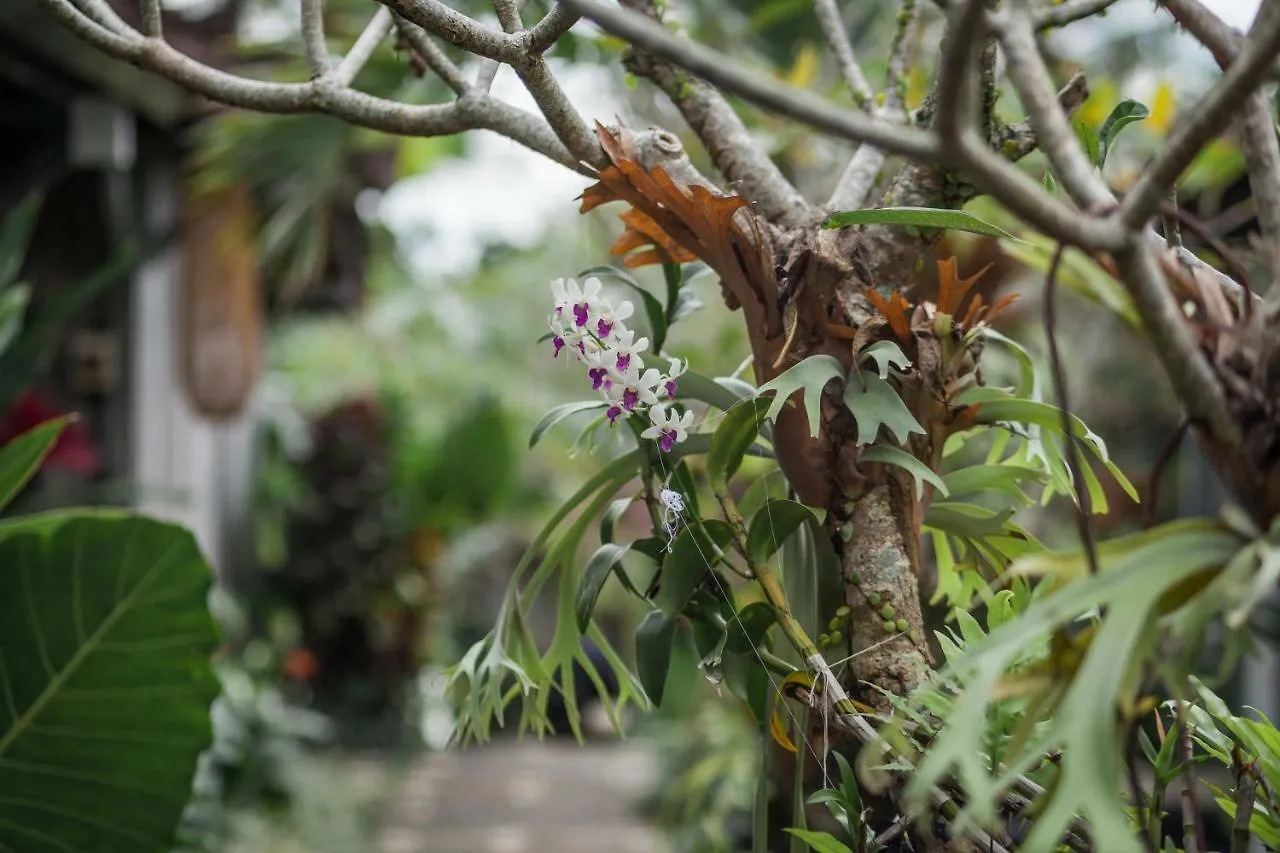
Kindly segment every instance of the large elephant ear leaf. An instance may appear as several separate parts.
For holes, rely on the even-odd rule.
[[[770,381],[760,386],[756,393],[761,396],[768,392],[775,392],[765,417],[775,420],[788,400],[798,391],[803,391],[802,398],[812,437],[817,437],[820,431],[820,405],[823,391],[832,380],[843,378],[845,372],[839,361],[830,355],[815,355],[805,359]]]
[[[176,526],[126,514],[77,512],[6,523],[0,538],[0,804],[0,850],[94,851],[98,853],[159,853],[170,849],[179,820],[190,795],[197,758],[212,740],[209,707],[219,688],[210,660],[218,636],[205,602],[212,575],[191,534]]]

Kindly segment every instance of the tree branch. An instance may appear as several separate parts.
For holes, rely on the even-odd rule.
[[[1115,198],[1103,182],[1094,165],[1085,155],[1072,128],[1059,104],[1059,95],[1037,46],[1032,21],[1024,11],[1020,9],[1009,14],[991,17],[996,23],[996,30],[1007,60],[1007,72],[1029,116],[1031,126],[1035,128],[1039,148],[1044,152],[1059,180],[1078,206],[1086,210],[1104,209],[1114,205]]]
[[[300,0],[301,31],[305,53],[312,80],[318,79],[329,73],[329,57],[325,37],[323,0]]]
[[[551,47],[558,39],[564,35],[580,20],[581,16],[561,4],[556,4],[544,18],[528,31],[528,45],[530,52],[541,54]]]
[[[1174,129],[1157,160],[1146,169],[1127,195],[1122,205],[1120,216],[1122,222],[1132,230],[1143,227],[1167,196],[1169,190],[1198,153],[1228,122],[1233,111],[1239,110],[1252,92],[1266,76],[1280,47],[1280,4],[1264,3],[1249,38],[1235,60],[1212,88],[1189,113],[1189,119]]]
[[[941,155],[940,145],[930,134],[876,120],[862,114],[839,109],[811,93],[772,80],[747,69],[740,63],[716,51],[677,37],[647,17],[632,10],[606,5],[598,0],[561,0],[567,5],[609,32],[626,40],[638,48],[696,74],[724,91],[838,137],[858,142],[870,142],[891,152],[929,161],[937,161]],[[405,2],[401,0],[382,0],[386,2]]]
[[[472,129],[486,129],[496,131],[575,171],[590,176],[593,172],[567,151],[543,119],[478,92],[449,105],[408,105],[356,92],[325,76],[309,83],[270,83],[243,78],[198,63],[165,43],[133,33],[132,37],[112,32],[84,15],[67,0],[37,0],[38,4],[77,36],[109,55],[161,75],[197,93],[228,106],[278,114],[324,112],[355,125],[397,135],[412,136],[448,135]]]
[[[163,38],[162,12],[160,0],[142,0],[140,9],[142,29],[143,34],[149,37],[158,39]]]
[[[829,47],[835,57],[842,76],[859,106],[870,109],[874,104],[874,98],[871,86],[857,61],[854,49],[843,22],[836,0],[814,0],[814,10]]]
[[[330,74],[332,80],[342,86],[349,86],[367,63],[377,48],[390,34],[394,23],[390,11],[384,7],[380,7],[362,32],[352,47]]]
[[[993,152],[972,122],[964,120],[971,114],[975,80],[971,72],[973,55],[980,43],[984,20],[982,3],[977,0],[963,0],[954,6],[938,77],[939,81],[935,127],[949,158],[969,173],[975,185],[1036,228],[1058,241],[1093,249],[1114,248],[1122,244],[1122,234],[1113,226],[1106,226],[1099,220],[1069,209],[1048,195],[1027,175]]]
[[[1198,347],[1177,302],[1171,295],[1164,275],[1157,262],[1153,245],[1142,235],[1132,235],[1126,248],[1114,254],[1122,278],[1148,331],[1148,337],[1191,421],[1206,424],[1214,436],[1229,447],[1239,443],[1239,428],[1229,409],[1221,386],[1209,363]]]
[[[472,90],[461,70],[444,52],[423,29],[400,16],[395,15],[395,24],[399,32],[408,43],[411,48],[436,75],[440,77],[454,93],[461,96]],[[384,6],[382,11],[389,11]]]
[[[509,35],[492,29],[436,0],[375,0],[408,20],[459,48],[479,56],[509,63],[520,58],[521,47],[518,41]]]
[[[593,166],[602,166],[605,161],[605,155],[594,133],[573,105],[550,71],[544,59],[539,55],[534,55],[513,67],[559,139],[576,158]]]
[[[716,166],[733,190],[754,203],[765,218],[784,227],[800,226],[815,218],[813,210],[751,135],[737,113],[720,92],[698,79],[692,78],[643,49],[634,49],[627,65],[636,75],[651,80],[677,107],[688,124],[704,145]],[[658,9],[648,0],[633,0],[630,4],[637,14],[658,22]]]
[[[1034,29],[1039,30],[1065,26],[1076,21],[1102,13],[1118,0],[1067,0],[1061,3],[1036,10],[1033,14]]]

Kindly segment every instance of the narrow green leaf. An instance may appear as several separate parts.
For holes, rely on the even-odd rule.
[[[674,310],[670,313],[669,324],[673,324],[703,308],[704,304],[692,290],[680,290]]]
[[[1058,189],[1056,181],[1051,172],[1046,170],[1042,179],[1042,184],[1046,192],[1053,196],[1058,196]]]
[[[706,458],[706,469],[708,478],[713,490],[722,489],[740,466],[744,455],[755,441],[765,417],[764,412],[773,405],[768,399],[756,398],[730,409],[719,424],[711,438],[711,445]]]
[[[210,706],[219,690],[210,659],[219,639],[205,601],[213,577],[191,534],[176,525],[124,514],[113,517],[84,516],[73,510],[0,540],[0,746],[0,800],[7,804],[0,826],[0,850],[31,850],[35,838],[39,849],[128,853],[171,850],[175,828],[189,797],[197,759],[211,741]]]
[[[681,613],[702,580],[706,572],[732,540],[734,531],[728,524],[717,519],[704,519],[701,523],[692,525],[684,529],[674,542],[662,565],[659,590],[655,598],[655,604],[663,613],[672,618]]]
[[[30,194],[0,223],[0,290],[7,288],[17,280],[25,260],[29,243],[40,212],[43,200],[43,193],[38,191]]]
[[[786,832],[803,841],[809,848],[817,853],[852,853],[851,849],[828,833],[816,831],[791,828],[786,828]]]
[[[657,609],[647,613],[637,629],[635,641],[637,673],[642,687],[654,707],[660,707],[673,651],[676,623],[675,618],[669,618]]]
[[[1110,152],[1114,146],[1116,139],[1126,126],[1144,120],[1150,116],[1150,110],[1142,103],[1132,100],[1123,100],[1114,107],[1102,124],[1099,134],[1098,151],[1096,161],[1099,168],[1103,167]]]
[[[19,283],[12,286],[0,293],[0,354],[7,350],[20,333],[30,297],[30,289],[27,285]]]
[[[929,527],[952,535],[969,539],[980,539],[985,537],[998,535],[1006,531],[1006,524],[1015,512],[1011,507],[997,511],[966,503],[950,502],[933,502],[925,513],[924,524]]]
[[[962,231],[1005,239],[1017,239],[1006,231],[966,211],[917,207],[886,207],[833,213],[823,221],[822,228],[838,228],[852,225],[877,224],[900,225]]]
[[[533,448],[550,429],[561,421],[573,415],[581,412],[604,408],[607,404],[599,399],[590,401],[578,401],[566,403],[553,407],[539,421],[534,428],[530,436],[529,447]]]
[[[70,419],[63,417],[48,421],[24,433],[0,448],[0,510],[8,505],[17,495],[36,472],[56,443],[61,432]]]
[[[755,515],[750,522],[747,545],[747,553],[754,562],[763,563],[768,561],[806,520],[816,519],[816,513],[810,508],[792,500],[770,500]]]
[[[862,445],[870,444],[875,441],[881,427],[887,427],[898,443],[905,442],[910,434],[925,432],[892,386],[873,371],[861,370],[859,374],[860,381],[851,379],[845,386],[844,401],[855,418],[858,430],[857,444]]]
[[[1100,139],[1097,130],[1081,119],[1075,119],[1072,123],[1078,140],[1089,161],[1095,163],[1099,162]]]
[[[861,459],[865,461],[893,465],[908,471],[913,477],[915,484],[916,499],[921,500],[925,481],[932,484],[943,497],[949,496],[948,489],[944,480],[912,454],[893,446],[880,444],[871,446],[862,452]]]
[[[711,378],[690,370],[679,377],[677,388],[677,399],[691,399],[703,402],[723,411],[732,409],[743,400],[751,397],[755,391],[748,386],[736,385],[732,381],[723,377]]]
[[[831,381],[844,377],[844,367],[831,355],[816,355],[807,358],[760,387],[755,394],[761,398],[768,392],[775,392],[765,417],[775,421],[785,404],[795,392],[803,390],[803,403],[812,436],[816,438],[820,432],[820,405],[823,391]]]
[[[668,325],[666,309],[658,299],[638,282],[625,270],[610,266],[596,266],[578,273],[578,279],[596,277],[613,278],[635,291],[640,297],[650,327],[651,341],[651,352],[661,353],[666,337]]]
[[[609,576],[629,551],[630,545],[602,544],[586,565],[579,583],[576,599],[575,613],[579,632],[585,633],[589,625],[599,596]]]
[[[678,264],[664,262],[662,265],[666,290],[666,301],[665,314],[668,324],[675,321],[679,307],[681,292],[684,281],[683,269]]]
[[[1049,476],[1040,469],[1022,465],[1005,463],[975,465],[949,472],[942,476],[950,496],[955,497],[983,492],[1002,492],[1023,501],[1029,500],[1022,489],[1026,485],[1043,485]]]
[[[614,530],[617,521],[635,501],[635,496],[626,496],[613,502],[601,517],[600,528],[600,539],[602,543],[611,543],[614,538]]]

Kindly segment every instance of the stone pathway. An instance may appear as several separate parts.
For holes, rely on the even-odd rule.
[[[635,814],[636,802],[650,790],[656,776],[650,755],[641,747],[618,743],[592,744],[582,747],[571,740],[551,742],[499,742],[465,751],[428,755],[406,773],[384,817],[377,853],[670,853],[659,833]]]

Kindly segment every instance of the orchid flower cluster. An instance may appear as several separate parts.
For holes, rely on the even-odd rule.
[[[674,400],[679,378],[687,368],[687,363],[669,358],[669,371],[665,375],[655,368],[646,368],[642,354],[649,348],[649,338],[637,336],[623,324],[635,312],[631,301],[621,301],[616,307],[602,295],[602,284],[598,278],[590,277],[581,286],[573,279],[556,279],[551,284],[555,305],[548,319],[556,357],[567,348],[585,365],[594,390],[600,392],[608,405],[607,416],[611,425],[648,409],[651,425],[641,433],[643,438],[657,440],[663,452],[669,452],[675,444],[686,439],[693,420],[693,412],[677,413],[662,401]]]

